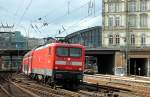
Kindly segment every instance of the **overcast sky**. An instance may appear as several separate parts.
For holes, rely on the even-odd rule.
[[[102,24],[101,21],[101,14],[102,0],[95,0],[95,7],[96,8],[92,7],[92,2],[90,7],[89,8],[89,3],[90,1],[94,2],[94,0],[0,0],[0,19],[1,23],[5,25],[7,24],[11,25],[13,24],[15,25],[14,30],[18,30],[21,31],[24,36],[27,36],[27,32],[29,32],[29,36],[32,37],[41,37],[41,38],[45,37],[49,37],[64,36],[73,32],[86,28],[94,26],[99,26]]]

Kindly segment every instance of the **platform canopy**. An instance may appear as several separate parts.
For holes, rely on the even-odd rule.
[[[0,50],[0,56],[19,56],[17,55],[22,56],[23,56],[30,50],[8,50],[2,49],[4,50]]]

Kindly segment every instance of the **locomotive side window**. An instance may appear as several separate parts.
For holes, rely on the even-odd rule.
[[[60,47],[59,46],[56,50],[56,55],[59,56],[68,56],[69,54],[68,50],[69,52],[68,48]]]
[[[70,56],[73,57],[80,57],[82,52],[81,48],[70,48]]]

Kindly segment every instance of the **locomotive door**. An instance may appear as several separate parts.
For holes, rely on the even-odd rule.
[[[30,56],[28,60],[29,64],[28,62],[29,65],[28,66],[28,75],[31,73],[32,69],[32,56]]]
[[[29,55],[27,58],[27,63],[23,66],[25,67],[23,67],[26,74],[29,75],[31,73],[32,67],[31,69],[32,65],[32,56]]]

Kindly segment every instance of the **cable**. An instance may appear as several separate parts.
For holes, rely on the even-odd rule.
[[[31,23],[31,28],[36,32],[37,32],[33,25]]]
[[[20,2],[17,9],[16,9],[15,14],[16,16],[19,10],[22,6],[24,4],[25,0],[24,0]]]
[[[7,13],[8,14],[4,17],[6,18],[6,16],[15,17],[16,17],[16,15],[7,9],[1,6],[0,5],[0,10],[1,10]],[[2,20],[4,20],[3,18]]]
[[[58,10],[62,8],[63,7],[65,6],[63,5],[61,6],[60,6],[55,9],[54,9],[47,14],[43,16],[42,16],[38,18],[42,18],[41,19],[46,17],[50,15],[52,15],[53,12],[58,12],[55,10]],[[68,3],[69,1],[71,5],[71,2],[70,1],[72,0],[68,1]],[[63,3],[63,4],[67,4],[65,3],[67,2]],[[85,1],[83,0],[81,0],[83,1]],[[88,0],[85,0],[86,1]]]
[[[14,14],[16,17],[20,8],[21,10],[22,5],[24,4],[25,0],[24,0],[20,2]],[[14,18],[13,21],[14,19],[14,24],[16,24],[16,22]]]
[[[72,11],[71,10],[69,14],[70,16],[73,12],[77,11],[87,5],[88,3],[85,4],[79,7],[74,9]],[[60,18],[65,17],[63,16],[69,15],[67,13],[65,14],[60,17],[58,17],[48,23],[54,22],[54,21],[59,19]]]
[[[36,29],[41,33],[41,32],[37,26],[38,25],[35,25]]]
[[[57,33],[51,37],[56,37],[58,35],[63,33],[64,32],[65,32],[73,27],[77,25],[79,25],[84,22],[89,21],[91,21],[89,20],[85,20],[90,16],[88,14],[87,16],[83,18],[79,21],[77,22],[79,23],[74,23],[73,25],[68,27],[68,28],[61,32],[59,29],[59,33]],[[95,18],[99,16],[95,16],[95,14],[94,13],[94,16],[91,20],[94,19]],[[95,11],[98,12],[99,12],[99,10]],[[83,22],[82,23],[82,21],[83,21]],[[38,30],[39,30],[39,29],[38,28]]]
[[[79,21],[79,24],[75,24],[75,25],[73,25],[67,29],[65,30],[67,30],[75,26],[75,25],[80,25],[81,24],[80,22],[85,19],[84,18],[83,19],[81,19],[81,21]],[[99,10],[96,11],[96,10],[94,10],[94,16],[93,19],[99,16],[99,15],[98,16],[95,16],[97,12],[98,14]],[[85,22],[90,21],[90,20],[85,20]],[[87,16],[88,17],[88,16]],[[91,19],[92,20],[92,19]],[[82,23],[83,23],[83,22]]]
[[[78,23],[74,23],[73,25],[69,27],[64,31],[58,33],[53,36],[54,37],[55,37],[60,34],[61,34],[66,31],[73,27],[73,26],[77,24]],[[83,18],[79,21],[77,22],[80,22],[87,18],[88,17],[90,16],[87,16]]]
[[[64,30],[66,31],[75,26],[76,25],[80,25],[80,23],[81,21],[86,21],[84,22],[88,21],[91,21],[89,20],[83,20],[85,19],[89,17],[90,16],[85,16],[87,17],[82,18],[79,22],[74,24],[66,29]],[[100,15],[93,17],[91,20],[93,19],[99,16]],[[57,37],[55,36],[59,35],[59,32],[57,35],[56,33],[54,37]],[[96,11],[94,12],[98,12],[100,11]],[[65,31],[61,32],[62,35],[63,32]],[[82,22],[82,23],[83,23],[83,22]]]
[[[25,9],[25,10],[22,15],[18,23],[18,24],[22,24],[21,23],[26,13],[29,9],[30,5],[31,7],[32,1],[33,0],[30,0],[30,1],[26,8]]]
[[[86,5],[90,3],[88,2],[79,7],[74,9],[71,11],[70,11],[69,15],[73,13],[73,12],[77,10],[77,11]],[[69,14],[65,14],[61,16],[54,19],[49,22],[46,23],[51,24],[53,23],[51,22],[55,22],[54,21],[59,19],[60,18],[64,17],[65,16]],[[39,27],[34,27],[38,30],[41,29],[45,26],[42,25],[39,29]],[[42,20],[41,16],[39,19],[40,20]],[[85,18],[85,17],[83,18],[84,20]],[[45,15],[44,17],[46,17]],[[86,18],[87,18],[88,17],[86,17]],[[82,19],[81,18],[81,20],[82,20]],[[75,24],[76,24],[76,23],[75,22]],[[74,25],[74,24],[73,23],[73,25]],[[69,27],[69,29],[70,29],[70,28]],[[67,30],[68,30],[68,29],[67,28]],[[37,31],[36,30],[36,32],[37,32]]]
[[[54,25],[54,21],[59,20],[57,19],[62,18],[66,16],[67,15],[69,14],[67,12],[66,14],[65,14],[61,16],[57,17],[54,19],[46,23],[48,24],[52,24],[53,23]],[[73,12],[78,11],[80,11],[78,10],[82,8],[87,5],[88,5],[89,2],[86,3],[79,7],[74,9],[71,11],[70,11],[69,15],[71,15]],[[42,26],[38,29],[40,29],[45,26]],[[43,18],[38,18],[41,20]]]

